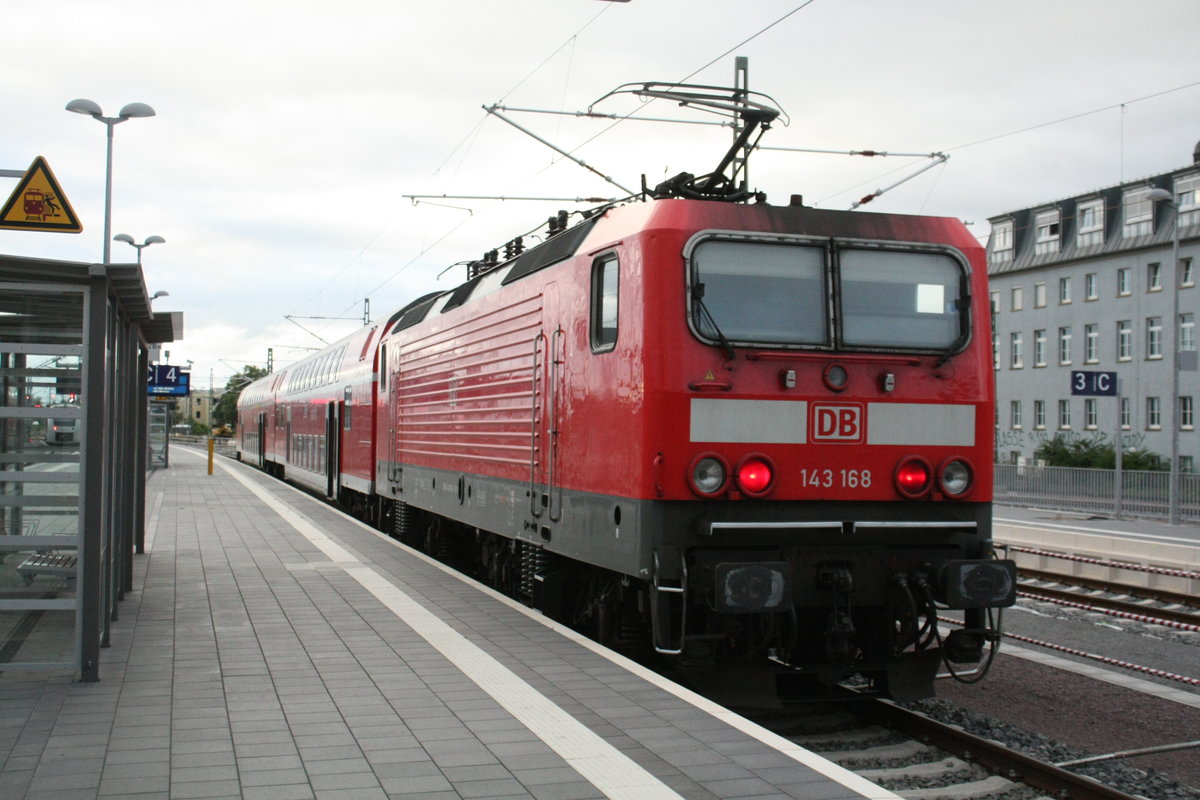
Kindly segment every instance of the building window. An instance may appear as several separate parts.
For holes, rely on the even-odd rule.
[[[1045,283],[1035,283],[1034,288],[1034,308],[1041,308],[1046,306],[1046,287]]]
[[[1182,473],[1191,473],[1195,472],[1195,464],[1194,457],[1189,455],[1179,455],[1179,471]]]
[[[1146,322],[1147,326],[1147,342],[1146,359],[1161,359],[1163,355],[1162,350],[1162,317],[1149,317]]]
[[[998,334],[993,334],[992,338],[993,366],[994,370],[1000,370],[999,336]]]
[[[1117,322],[1117,355],[1119,361],[1127,361],[1132,359],[1132,329],[1131,322],[1127,320]]]
[[[1072,302],[1071,297],[1071,281],[1070,277],[1064,277],[1059,279],[1059,304],[1069,304]]]
[[[1175,194],[1180,226],[1186,226],[1200,224],[1200,172],[1180,177],[1175,182]]]
[[[1085,326],[1085,363],[1095,363],[1099,362],[1098,345],[1099,333],[1097,324],[1089,324]]]
[[[1152,292],[1162,291],[1162,286],[1161,263],[1148,263],[1147,282],[1147,291]]]
[[[1023,292],[1022,287],[1014,287],[1011,291],[1011,311],[1020,311],[1023,307]]]
[[[1000,292],[991,292],[990,296],[991,304],[991,309],[993,313],[1000,313]]]
[[[1093,430],[1098,429],[1098,417],[1097,402],[1095,398],[1087,398],[1085,401],[1085,428]]]
[[[1071,418],[1070,401],[1066,399],[1060,399],[1058,402],[1058,413],[1059,421],[1058,428],[1064,430],[1069,430],[1071,426]]]
[[[1129,267],[1117,269],[1117,296],[1126,296],[1132,293],[1131,271]]]
[[[1034,400],[1034,427],[1039,430],[1044,430],[1046,422],[1045,409],[1045,402],[1042,400]]]
[[[1179,334],[1178,349],[1181,351],[1192,351],[1196,350],[1195,326],[1195,316],[1192,312],[1179,315]]]
[[[1180,286],[1185,288],[1194,286],[1193,262],[1193,258],[1185,258],[1180,260],[1179,266],[1180,274]]]
[[[1096,273],[1090,273],[1085,276],[1085,300],[1092,301],[1098,299],[1098,277]]]
[[[1123,397],[1120,400],[1120,425],[1122,429],[1127,430],[1131,428],[1132,422],[1132,409],[1131,398]]]
[[[1181,429],[1188,430],[1193,430],[1195,426],[1195,420],[1193,398],[1192,396],[1181,396],[1178,398],[1179,406],[1179,424]]]
[[[1043,328],[1034,331],[1034,367],[1042,367],[1046,366],[1046,332]]]
[[[1013,400],[1010,404],[1010,412],[1011,428],[1016,429],[1020,429],[1022,426],[1022,408],[1021,401],[1017,400]]]
[[[1071,331],[1070,327],[1061,327],[1059,330],[1059,364],[1068,366],[1071,362]]]
[[[1160,398],[1156,396],[1150,396],[1146,398],[1147,406],[1147,428],[1153,430],[1161,429],[1161,409]]]
[[[1022,334],[1018,332],[1011,333],[1010,346],[1010,368],[1015,369],[1023,368],[1023,351]]]
[[[1036,229],[1035,254],[1055,253],[1060,251],[1060,213],[1058,209],[1036,213],[1035,221]]]
[[[992,256],[992,261],[996,263],[1012,261],[1014,253],[1014,222],[1009,220],[993,225],[990,245]]]
[[[1081,247],[1103,243],[1104,237],[1104,199],[1098,199],[1080,203],[1077,210],[1077,245]]]
[[[1124,193],[1123,204],[1123,237],[1130,238],[1149,234],[1153,232],[1153,203],[1148,196],[1151,190],[1148,186],[1143,188],[1128,190]]]

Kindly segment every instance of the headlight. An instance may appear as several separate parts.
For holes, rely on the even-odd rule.
[[[939,478],[942,491],[947,495],[956,497],[965,494],[972,486],[972,470],[967,462],[957,459],[953,459],[942,465]]]
[[[702,455],[693,462],[690,472],[690,484],[695,492],[703,496],[714,496],[724,491],[728,483],[729,471],[724,461],[716,455]]]

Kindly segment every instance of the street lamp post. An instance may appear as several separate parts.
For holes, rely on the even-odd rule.
[[[1171,385],[1170,410],[1170,467],[1168,497],[1168,508],[1169,524],[1177,526],[1180,522],[1179,500],[1180,484],[1178,449],[1179,427],[1179,318],[1178,306],[1180,229],[1179,220],[1179,206],[1173,194],[1166,189],[1154,188],[1147,196],[1149,200],[1165,202],[1173,211],[1172,268],[1170,272],[1172,286],[1171,325],[1167,327],[1171,334],[1172,341],[1170,351]]]
[[[113,127],[131,118],[140,117],[151,117],[155,115],[154,109],[146,104],[138,102],[130,103],[122,107],[117,117],[104,117],[99,105],[90,100],[81,98],[70,101],[65,107],[68,111],[88,115],[106,125],[107,133],[107,145],[103,261],[104,265],[110,263],[111,212],[112,186]]]
[[[137,250],[137,262],[140,267],[142,261],[142,250],[150,245],[160,243],[165,243],[165,239],[157,235],[152,235],[139,244],[129,234],[121,233],[113,237],[113,241],[118,241],[126,243],[133,247]]]

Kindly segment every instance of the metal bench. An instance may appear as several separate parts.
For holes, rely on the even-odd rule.
[[[16,568],[27,585],[31,584],[36,576],[40,574],[47,574],[58,575],[71,579],[75,578],[78,559],[77,554],[65,554],[37,553],[30,556]]]

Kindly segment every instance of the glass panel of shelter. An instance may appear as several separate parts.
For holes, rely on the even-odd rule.
[[[75,666],[79,644],[77,596],[85,434],[83,382],[85,290],[24,284],[19,286],[0,284],[0,670],[5,666],[52,669]]]

